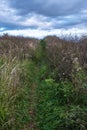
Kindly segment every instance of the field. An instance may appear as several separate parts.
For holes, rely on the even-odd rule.
[[[72,38],[69,40],[61,39],[55,36],[48,36],[41,40],[36,39],[32,38],[17,37],[13,36],[9,36],[6,34],[0,37],[0,130],[87,130],[87,37],[83,37],[78,40]]]

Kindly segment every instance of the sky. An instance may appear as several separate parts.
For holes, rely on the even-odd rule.
[[[7,33],[11,35],[29,36],[31,37],[42,38],[48,35],[55,35],[59,36],[68,35],[76,35],[80,36],[84,34],[87,34],[87,0],[0,0],[0,35]]]

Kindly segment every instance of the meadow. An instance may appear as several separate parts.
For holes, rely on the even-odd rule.
[[[6,34],[0,37],[0,130],[87,130],[87,38],[85,36],[78,40],[72,38],[70,39],[61,39],[55,36],[48,36],[43,39],[39,40],[34,38],[10,36]]]

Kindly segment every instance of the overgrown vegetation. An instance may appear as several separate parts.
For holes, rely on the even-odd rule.
[[[63,40],[56,37],[55,36],[51,37],[47,37],[42,40],[39,40],[31,38],[15,37],[5,35],[0,38],[0,130],[86,130],[87,128],[87,39],[85,36],[78,41],[73,40],[75,39],[69,40]]]

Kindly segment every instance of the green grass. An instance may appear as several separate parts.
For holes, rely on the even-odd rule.
[[[19,52],[18,58],[17,55],[13,49],[13,46],[11,49],[11,53],[7,54],[0,55],[0,130],[56,130],[86,130],[87,128],[87,70],[81,65],[80,60],[82,59],[77,58],[77,52],[74,53],[73,49],[71,49],[71,52],[68,57],[68,53],[67,51],[64,53],[65,50],[62,48],[63,49],[58,48],[56,51],[55,47],[53,52],[50,51],[50,47],[47,52],[45,41],[42,40],[38,46],[40,46],[35,50],[31,50],[31,56],[29,50],[27,50],[27,47],[24,51],[25,55]],[[14,56],[12,52],[12,50],[14,52]],[[27,54],[27,58],[24,56]],[[17,49],[17,44],[16,47]],[[19,50],[20,52],[20,47]]]
[[[72,130],[70,129],[76,130],[80,130],[83,126],[85,130],[86,129],[87,115],[87,106],[86,108],[87,103],[85,104],[84,102],[87,98],[86,94],[83,95],[77,92],[73,87],[72,83],[69,81],[64,81],[57,83],[52,79],[46,79],[40,82],[39,81],[38,88],[38,97],[37,112],[38,130]]]

